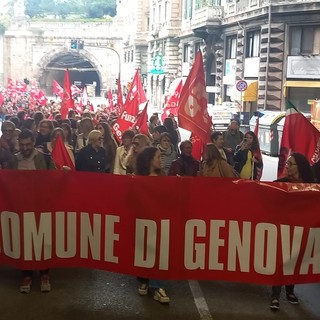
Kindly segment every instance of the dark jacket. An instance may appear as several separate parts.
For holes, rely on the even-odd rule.
[[[97,152],[91,145],[88,145],[84,147],[78,152],[75,163],[76,167],[76,170],[80,171],[95,172],[106,172],[106,156],[105,149],[101,147],[100,147]]]
[[[187,156],[181,155],[178,159],[172,162],[168,175],[171,176],[177,176],[175,175],[184,176],[197,176],[199,171],[200,166],[199,161],[195,160],[192,156]]]

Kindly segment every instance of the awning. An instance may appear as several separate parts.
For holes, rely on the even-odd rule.
[[[247,89],[243,92],[242,93],[242,101],[247,102],[252,102],[257,101],[258,93],[258,81],[256,80],[244,80],[246,81],[248,85]],[[231,88],[230,93],[230,97],[232,101],[241,101],[241,92],[237,90],[236,85],[235,85]]]
[[[287,87],[291,87],[306,88],[306,87],[313,88],[320,88],[320,81],[286,81],[284,85],[284,97],[288,96],[287,95]]]

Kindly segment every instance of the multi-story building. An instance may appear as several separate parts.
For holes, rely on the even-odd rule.
[[[136,69],[140,69],[141,75],[146,87],[147,69],[147,59],[148,45],[147,40],[149,24],[149,0],[117,0],[117,15],[115,19],[115,23],[121,30],[123,41],[123,45],[122,70],[121,75],[123,84],[129,83],[133,77]]]
[[[310,111],[310,101],[320,96],[320,1],[302,1],[226,0],[150,0],[150,17],[148,42],[149,82],[149,90],[152,94],[153,104],[160,105],[168,91],[173,80],[177,78],[186,77],[193,62],[197,51],[202,50],[204,58],[209,103],[216,104],[221,101],[236,101],[243,105],[243,110],[251,112],[259,108],[271,110],[284,110],[286,97],[303,111]],[[241,94],[236,88],[237,80],[246,80],[249,88]]]

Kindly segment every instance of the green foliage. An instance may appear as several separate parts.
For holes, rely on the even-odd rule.
[[[31,18],[35,17],[39,18],[44,17],[49,15],[53,15],[57,17],[66,18],[71,15],[77,14],[89,18],[101,18],[107,15],[115,16],[116,12],[116,0],[26,0],[26,14],[30,16]]]

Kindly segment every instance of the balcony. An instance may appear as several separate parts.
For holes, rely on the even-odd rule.
[[[200,8],[196,8],[194,12],[193,18],[191,22],[191,26],[193,30],[205,29],[208,28],[214,27],[218,27],[220,26],[223,19],[224,12],[224,8],[220,6],[210,5],[211,4],[206,4],[198,7]],[[212,3],[215,1],[210,1],[206,3]]]

